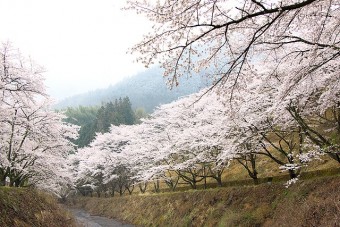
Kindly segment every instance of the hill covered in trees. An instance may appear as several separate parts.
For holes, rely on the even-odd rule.
[[[98,106],[103,103],[107,103],[119,98],[128,96],[132,104],[132,108],[135,109],[140,107],[144,108],[148,113],[152,112],[155,107],[161,104],[165,104],[177,99],[179,97],[194,93],[205,87],[211,83],[209,79],[196,75],[192,77],[181,78],[181,86],[171,89],[167,86],[166,81],[163,77],[163,73],[161,69],[156,68],[152,68],[148,70],[128,78],[115,85],[112,85],[105,89],[99,89],[67,98],[59,102],[54,108],[61,109],[68,107],[76,107],[80,105],[85,106]]]
[[[67,118],[63,120],[66,121],[65,122],[80,126],[79,137],[75,140],[72,141],[80,147],[87,146],[94,138],[97,132],[104,133],[109,132],[110,126],[113,125],[131,125],[138,122],[139,115],[135,116],[135,112],[132,110],[130,101],[128,97],[121,98],[121,97],[113,102],[109,102],[105,104],[100,107],[95,106],[83,107],[85,106],[73,107],[68,107],[64,112]]]

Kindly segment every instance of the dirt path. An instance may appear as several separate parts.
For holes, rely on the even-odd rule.
[[[79,224],[79,227],[133,227],[133,225],[128,224],[124,224],[118,221],[104,217],[96,216],[92,216],[88,213],[83,210],[69,208],[70,212],[72,212],[76,219],[78,224]]]

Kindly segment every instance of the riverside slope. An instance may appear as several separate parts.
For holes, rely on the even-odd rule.
[[[203,190],[193,190],[181,192],[126,196],[110,198],[78,197],[73,200],[73,204],[77,206],[85,209],[94,215],[104,216],[121,220],[140,226],[269,226],[339,226],[340,220],[340,176],[316,178],[300,181],[286,189],[282,183],[268,184],[253,186],[228,187]]]

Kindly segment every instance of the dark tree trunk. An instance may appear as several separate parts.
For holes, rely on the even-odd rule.
[[[130,186],[126,186],[126,188],[128,191],[129,195],[131,195],[134,189],[134,185]]]
[[[158,179],[155,183],[154,181],[154,190],[157,194],[158,193],[160,192],[160,188],[159,181]]]
[[[289,172],[290,179],[293,179],[297,177],[297,175],[295,171],[290,169]]]
[[[144,194],[146,191],[147,187],[147,183],[140,183],[138,184],[140,191],[140,192]]]

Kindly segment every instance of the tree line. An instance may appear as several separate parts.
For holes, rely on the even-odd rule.
[[[73,141],[79,148],[89,145],[91,141],[95,138],[96,133],[104,133],[108,132],[111,125],[130,125],[134,124],[141,118],[146,116],[145,110],[141,109],[137,109],[136,112],[132,110],[131,103],[129,97],[125,97],[123,98],[115,99],[115,101],[106,103],[99,107],[93,106],[86,107],[84,106],[80,106],[76,108],[72,107],[68,107],[65,111],[61,111],[68,117],[63,120],[66,122],[77,125],[81,127],[79,131],[79,137]]]
[[[208,89],[168,105],[163,105],[152,114],[150,119],[145,119],[140,125],[132,126],[111,127],[110,132],[96,137],[89,147],[78,151],[82,155],[73,157],[77,171],[76,184],[85,184],[99,190],[115,183],[120,176],[127,176],[126,187],[162,180],[172,187],[176,186],[180,178],[195,188],[199,182],[210,176],[220,184],[220,177],[232,159],[245,168],[256,184],[258,176],[257,161],[259,156],[265,156],[275,163],[281,171],[287,171],[291,179],[288,184],[295,182],[305,166],[327,155],[336,162],[340,164],[339,153],[339,93],[339,62],[340,51],[339,28],[340,7],[336,1],[308,0],[269,1],[265,0],[221,1],[137,1],[128,1],[127,9],[146,16],[154,25],[153,30],[130,50],[139,55],[137,60],[150,67],[156,61],[166,70],[164,74],[172,86],[179,85],[181,77],[206,70],[208,76],[214,79],[214,84]],[[123,165],[128,171],[122,175],[115,169]],[[99,162],[95,161],[103,154],[107,157]],[[80,157],[87,157],[86,161]]]
[[[291,179],[287,184],[295,183],[307,164],[316,163],[326,155],[339,164],[340,122],[339,37],[340,27],[340,7],[337,1],[305,0],[270,1],[265,0],[221,1],[128,1],[128,8],[144,15],[154,23],[153,30],[138,44],[132,48],[132,52],[138,52],[139,60],[148,66],[158,61],[165,70],[164,74],[173,86],[179,85],[179,78],[197,72],[204,72],[215,81],[209,88],[160,107],[149,117],[134,125],[114,125],[119,120],[126,120],[124,116],[106,114],[106,105],[95,114],[100,116],[96,126],[100,131],[89,145],[75,151],[69,138],[76,139],[77,127],[62,122],[62,115],[49,110],[41,78],[41,69],[33,64],[24,64],[23,57],[10,55],[5,45],[2,51],[1,76],[1,138],[0,175],[1,179],[9,178],[11,185],[19,186],[29,180],[60,195],[66,195],[73,188],[90,188],[98,193],[131,192],[138,185],[142,193],[147,183],[154,183],[155,192],[159,190],[159,182],[163,181],[172,189],[176,188],[180,180],[193,187],[211,177],[220,185],[223,172],[228,170],[229,163],[236,162],[245,168],[256,184],[258,177],[258,156],[265,156],[275,163],[278,171],[287,171]],[[113,124],[107,124],[103,117],[113,120]]]
[[[221,187],[223,183],[223,173],[227,171],[231,163],[241,165],[256,185],[258,181],[258,160],[265,156],[277,167],[276,172],[286,171],[290,177],[287,185],[296,182],[303,171],[311,163],[318,165],[325,155],[329,157],[340,165],[339,156],[340,132],[339,127],[340,107],[338,102],[334,102],[333,95],[328,97],[328,107],[320,112],[317,100],[321,95],[303,93],[309,97],[305,102],[299,103],[301,96],[290,96],[287,102],[273,98],[278,91],[276,84],[269,88],[270,80],[264,80],[261,86],[238,93],[233,93],[234,97],[231,107],[229,99],[223,99],[216,93],[205,90],[165,105],[160,106],[149,118],[143,119],[140,124],[116,126],[112,125],[109,132],[97,135],[94,141],[87,147],[78,150],[78,153],[71,155],[69,160],[75,171],[75,183],[80,190],[87,188],[96,191],[99,195],[104,193],[113,195],[117,192],[122,195],[127,190],[130,194],[137,185],[143,194],[146,189],[146,184],[154,184],[154,191],[159,191],[160,182],[164,182],[171,190],[175,190],[179,183],[186,184],[196,189],[199,181],[206,186],[207,179],[212,179]],[[316,88],[321,92],[327,92],[321,82]],[[254,83],[258,85],[258,80],[248,83],[249,88],[253,87]]]

